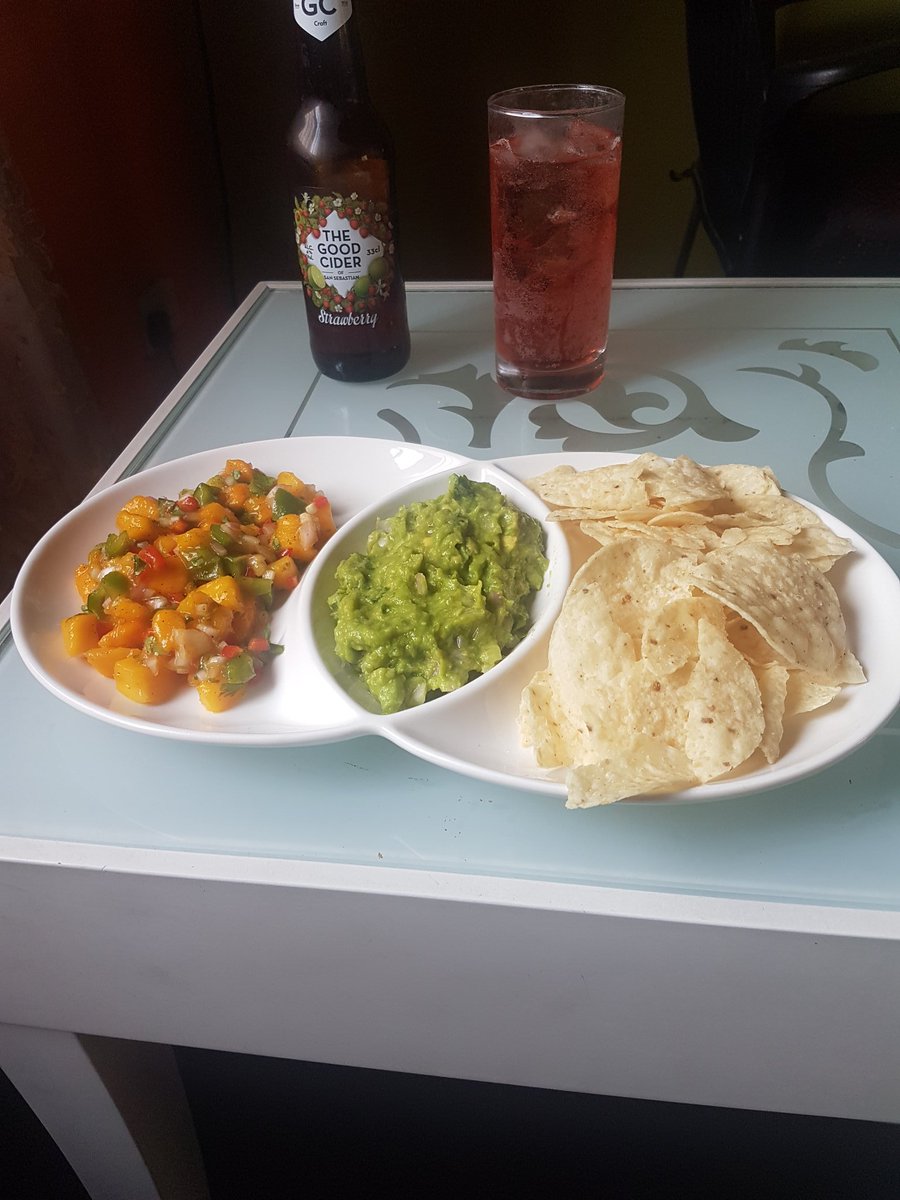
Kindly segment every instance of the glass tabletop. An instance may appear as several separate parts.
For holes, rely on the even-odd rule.
[[[608,378],[592,397],[551,406],[505,396],[492,379],[491,293],[480,285],[420,285],[409,292],[414,355],[406,370],[387,381],[351,387],[321,377],[309,357],[301,290],[291,285],[264,285],[246,302],[229,336],[201,363],[112,474],[121,474],[215,446],[280,437],[354,435],[422,442],[482,459],[565,449],[684,454],[702,461],[767,463],[787,489],[824,507],[865,536],[896,570],[900,565],[897,464],[900,447],[900,283],[769,283],[627,283],[615,289]],[[0,799],[0,836],[397,867],[892,910],[900,907],[897,861],[900,850],[900,722],[897,715],[861,749],[828,770],[780,790],[707,804],[671,807],[649,804],[572,813],[547,797],[474,781],[421,761],[375,737],[296,750],[217,747],[150,739],[96,722],[57,701],[30,677],[9,638],[0,652],[0,702],[8,783]]]

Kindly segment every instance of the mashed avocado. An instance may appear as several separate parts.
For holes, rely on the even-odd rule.
[[[530,599],[541,586],[547,566],[540,522],[515,508],[495,486],[453,475],[446,493],[437,499],[405,505],[393,516],[380,522],[369,536],[366,552],[350,555],[336,570],[337,590],[328,598],[335,625],[335,646],[338,657],[354,666],[386,714],[422,703],[429,695],[452,691],[495,664],[521,640],[530,625]]]

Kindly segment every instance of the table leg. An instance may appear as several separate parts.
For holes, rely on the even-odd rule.
[[[78,1176],[92,1200],[208,1200],[208,1190],[190,1114],[171,1047],[96,1037],[83,1037],[69,1032],[0,1023],[0,1067],[37,1115]]]

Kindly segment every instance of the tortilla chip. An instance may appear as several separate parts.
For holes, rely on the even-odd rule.
[[[849,648],[838,596],[823,573],[853,547],[805,505],[783,494],[771,469],[737,465],[704,468],[683,456],[671,462],[649,452],[627,464],[581,472],[561,467],[531,482],[553,510],[549,519],[575,527],[598,545],[571,582],[550,638],[547,668],[537,673],[522,694],[519,719],[523,743],[532,747],[539,766],[568,766],[568,808],[604,805],[635,795],[653,795],[716,779],[749,761],[756,752],[773,764],[781,752],[785,718],[828,704],[846,683],[863,682],[863,672]]]
[[[786,664],[802,668],[823,683],[859,682],[864,677],[848,648],[846,629],[838,598],[830,582],[801,556],[782,554],[764,543],[744,544],[714,551],[691,570],[691,577],[697,588],[719,600],[752,624]]]
[[[728,640],[723,629],[701,616],[698,622],[698,658],[685,691],[687,713],[684,747],[696,779],[705,782],[732,770],[742,764],[760,744],[765,725],[760,689],[752,670],[743,657]]]
[[[753,668],[759,686],[764,716],[764,730],[758,747],[770,765],[778,760],[783,734],[783,725],[788,682],[790,674],[786,668],[776,663],[772,663]]]

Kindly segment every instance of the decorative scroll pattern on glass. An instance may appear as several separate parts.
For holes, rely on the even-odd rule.
[[[709,442],[724,444],[750,442],[761,430],[724,414],[701,386],[682,373],[657,367],[649,375],[660,380],[660,390],[629,389],[621,379],[610,374],[596,391],[566,404],[533,404],[523,411],[536,430],[535,440],[555,443],[564,451],[637,452],[660,445],[687,431]],[[846,437],[847,411],[839,396],[823,381],[830,360],[837,360],[865,373],[878,368],[880,362],[873,354],[838,340],[791,338],[779,342],[777,350],[791,352],[791,366],[743,364],[735,370],[792,381],[821,398],[828,410],[828,427],[822,440],[809,459],[808,474],[812,488],[828,509],[864,533],[894,547],[900,547],[900,535],[860,515],[839,498],[827,477],[830,463],[865,455],[863,447]],[[454,414],[470,425],[469,447],[473,450],[490,449],[496,423],[509,404],[527,405],[501,389],[492,375],[469,363],[450,370],[405,377],[386,385],[390,389],[426,385],[455,393],[455,403],[438,403],[439,411]],[[412,417],[386,406],[377,414],[395,433],[411,443],[423,441]],[[604,429],[591,428],[591,412],[603,421]],[[798,353],[813,358],[819,366],[798,361]],[[649,371],[641,369],[645,381]]]

